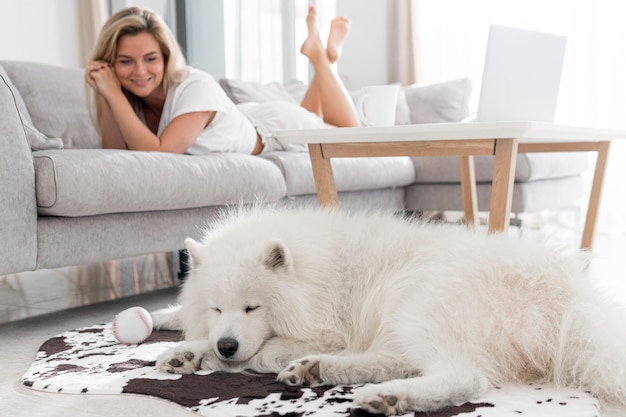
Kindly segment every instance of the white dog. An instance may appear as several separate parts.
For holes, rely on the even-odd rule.
[[[184,329],[186,341],[157,360],[160,370],[173,373],[191,373],[200,369],[212,370],[274,372],[285,384],[312,386],[335,384],[370,383],[355,391],[354,406],[375,413],[394,415],[412,411],[430,411],[465,402],[483,394],[490,387],[509,382],[553,381],[559,385],[591,390],[605,403],[626,404],[626,322],[618,309],[600,301],[585,275],[586,263],[584,256],[567,258],[527,240],[451,226],[422,224],[392,215],[348,215],[337,211],[252,209],[238,211],[210,230],[202,242],[187,241],[193,271],[181,290],[178,307],[154,312],[155,328]]]

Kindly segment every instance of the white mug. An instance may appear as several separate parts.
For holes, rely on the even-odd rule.
[[[398,83],[393,85],[379,85],[363,87],[363,93],[357,101],[356,106],[357,114],[361,122],[366,126],[393,126],[395,123],[396,110],[399,87]]]

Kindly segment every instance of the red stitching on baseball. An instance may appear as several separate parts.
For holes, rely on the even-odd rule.
[[[137,313],[144,324],[145,326],[145,333],[143,338],[142,341],[149,337],[152,329],[151,329],[142,312],[140,307],[135,307],[134,309]]]
[[[118,332],[117,324],[118,316],[116,316],[113,321],[112,329],[115,337],[117,340],[123,343],[126,343],[122,341],[120,336]]]

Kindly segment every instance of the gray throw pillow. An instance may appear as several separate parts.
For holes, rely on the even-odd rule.
[[[49,138],[34,127],[26,106],[22,97],[11,81],[10,78],[1,65],[0,67],[0,77],[2,80],[8,87],[14,98],[16,107],[20,116],[30,148],[34,151],[38,150],[57,149],[63,149],[63,143],[60,138]]]
[[[85,94],[84,70],[80,68],[71,68],[31,62],[11,61],[0,61],[13,83],[19,90],[26,105],[34,126],[47,137],[62,138],[65,148],[101,148],[101,143],[100,137],[89,115]]]
[[[251,102],[287,101],[299,104],[289,92],[281,83],[273,82],[265,84],[253,82],[249,82],[222,78],[218,82],[231,100],[236,104]]]
[[[443,82],[424,85],[412,85],[404,88],[407,102],[410,109],[410,118],[412,124],[423,123],[452,122],[459,122],[466,118],[469,114],[469,101],[473,87],[469,78],[460,78]]]

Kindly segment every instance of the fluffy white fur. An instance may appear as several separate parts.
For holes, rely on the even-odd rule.
[[[276,372],[279,380],[291,385],[372,383],[357,389],[353,406],[393,416],[410,410],[427,411],[465,402],[483,394],[490,387],[509,382],[549,381],[594,392],[604,403],[626,404],[626,322],[621,310],[605,302],[591,286],[584,256],[566,257],[531,241],[452,226],[422,224],[389,214],[351,215],[336,211],[268,209],[242,209],[230,214],[209,230],[202,242],[187,240],[193,270],[182,288],[178,306],[153,313],[156,328],[184,329],[186,341],[160,358],[157,365],[165,372],[190,373],[200,369],[238,371]]]

